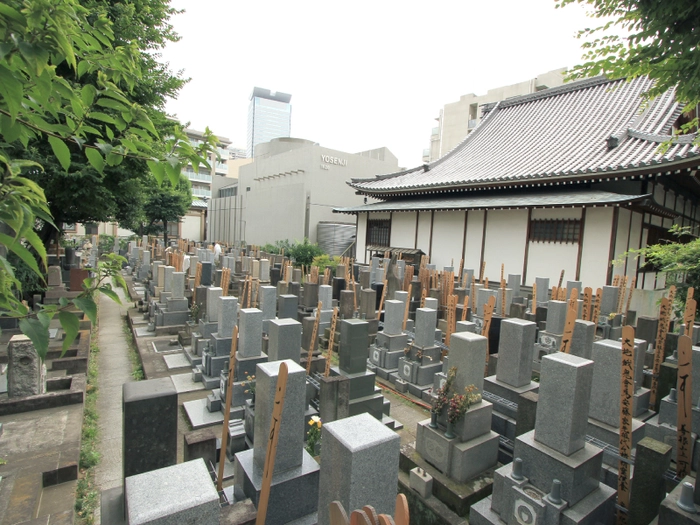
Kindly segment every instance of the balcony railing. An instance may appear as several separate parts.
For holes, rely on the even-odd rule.
[[[206,189],[196,188],[192,188],[192,194],[193,196],[202,197],[211,197],[211,191]]]
[[[186,170],[184,172],[190,180],[194,181],[211,182],[212,180],[212,175],[208,174],[202,172],[196,173],[194,171]]]

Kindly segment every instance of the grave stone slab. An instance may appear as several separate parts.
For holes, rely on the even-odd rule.
[[[124,383],[123,390],[123,473],[124,478],[177,464],[177,439],[178,399],[177,392],[170,377]]]
[[[587,359],[591,359],[593,345],[595,338],[595,328],[594,322],[576,319],[570,349],[570,354]]]
[[[173,272],[172,275],[171,285],[172,299],[180,299],[185,297],[185,282],[186,274],[183,272]]]
[[[369,326],[367,322],[359,319],[348,319],[340,321],[339,362],[340,370],[348,374],[360,373],[365,371],[368,354],[369,334]]]
[[[245,308],[240,310],[239,321],[239,335],[238,352],[241,357],[256,357],[261,355],[262,349],[262,324],[263,318],[262,311],[256,308]]]
[[[537,293],[536,300],[538,304],[546,304],[549,299],[549,294],[550,282],[549,278],[536,277],[535,281],[537,289]]]
[[[507,288],[512,289],[513,291],[513,297],[517,297],[521,295],[521,286],[522,276],[518,274],[508,274],[507,281]]]
[[[220,287],[211,287],[206,289],[206,318],[207,322],[214,323],[218,322],[218,310],[220,299],[222,295],[223,291]]]
[[[198,459],[129,477],[125,481],[125,500],[128,525],[172,525],[184,523],[195,523],[203,525],[218,525],[221,514],[218,495],[203,459]]]
[[[277,317],[281,319],[286,318],[297,319],[298,297],[294,295],[286,294],[282,294],[278,296],[278,313]]]
[[[22,334],[12,336],[8,345],[7,393],[9,398],[37,395],[45,393],[46,368],[39,358],[37,351],[29,338]]]
[[[218,333],[220,337],[231,337],[237,323],[238,305],[238,298],[231,296],[220,296],[219,299],[217,323],[218,329]]]
[[[299,365],[301,353],[301,331],[302,325],[297,320],[288,319],[274,319],[269,321],[269,338],[267,354],[270,361],[292,360]]]
[[[378,514],[385,513],[393,516],[398,483],[398,475],[400,440],[396,433],[388,429],[373,417],[366,413],[328,423],[323,426],[321,473],[318,507],[318,523],[330,523],[329,506],[332,501],[340,501],[346,509],[358,509],[366,505],[372,505]]]
[[[593,367],[592,361],[568,354],[558,352],[542,358],[541,381],[534,439],[567,456],[571,455],[584,447],[587,427],[587,421],[585,417],[589,405]]]
[[[506,319],[501,322],[501,332],[499,342],[499,352],[496,376],[498,380],[515,387],[529,385],[532,379],[532,371],[533,355],[536,332],[536,326],[534,322],[517,319]]]
[[[437,322],[437,310],[429,308],[418,308],[415,315],[416,331],[416,336],[413,344],[419,347],[430,347],[434,346],[435,336],[435,329]]]

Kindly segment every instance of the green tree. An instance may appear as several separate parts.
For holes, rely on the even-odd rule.
[[[636,250],[632,250],[620,256],[613,264],[623,264],[627,256],[642,257],[646,265],[665,275],[667,285],[674,284],[677,289],[675,309],[677,315],[681,316],[684,309],[689,287],[693,287],[696,290],[700,290],[700,238],[691,235],[689,227],[681,227],[674,225],[669,231],[677,237],[677,241],[673,242],[665,241]]]
[[[140,214],[144,203],[142,187],[149,186],[150,173],[145,160],[127,157],[118,165],[106,165],[101,172],[93,168],[78,148],[71,148],[70,170],[64,170],[55,157],[46,136],[41,135],[30,141],[26,158],[41,164],[45,170],[35,170],[29,176],[44,189],[57,229],[51,223],[44,223],[39,235],[45,245],[53,236],[60,237],[63,223],[107,222],[115,221],[121,224]],[[169,6],[169,0],[138,0],[132,1],[78,0],[86,10],[88,21],[102,17],[109,21],[114,35],[113,46],[131,46],[134,60],[139,72],[129,92],[129,99],[141,106],[159,134],[169,134],[174,122],[164,114],[165,97],[175,97],[187,80],[180,74],[171,72],[166,64],[158,62],[158,51],[168,43],[180,40],[169,23],[169,17],[178,12]],[[72,76],[68,64],[57,64],[57,72],[71,78],[75,85],[99,87],[97,74],[86,73],[79,78]],[[121,109],[105,106],[100,109],[111,118],[120,117]],[[127,84],[123,81],[115,84],[121,89],[127,89]]]
[[[26,176],[43,169],[42,165],[27,158],[30,141],[46,139],[55,159],[64,171],[69,171],[75,155],[82,154],[92,169],[101,174],[108,166],[118,166],[128,158],[144,162],[160,184],[166,178],[177,186],[183,166],[189,165],[209,167],[208,160],[217,140],[208,130],[203,142],[193,148],[179,125],[174,125],[164,141],[144,107],[134,100],[135,88],[141,76],[138,45],[133,42],[115,46],[113,24],[104,13],[88,11],[74,0],[7,0],[0,4],[0,134],[3,140],[0,144],[0,246],[0,315],[19,318],[21,331],[31,338],[43,359],[48,347],[48,326],[52,317],[58,316],[66,334],[64,349],[71,345],[77,333],[78,320],[67,308],[76,306],[96,322],[95,292],[119,300],[108,280],[122,286],[120,259],[111,256],[97,268],[97,277],[85,280],[83,294],[69,302],[64,299],[59,306],[45,306],[34,314],[21,301],[21,283],[6,256],[12,252],[39,276],[46,265],[46,251],[34,228],[38,222],[53,224],[44,190]]]
[[[162,185],[151,188],[143,207],[143,215],[138,217],[140,222],[127,226],[134,231],[138,231],[140,235],[146,234],[151,235],[164,234],[164,243],[168,245],[168,223],[179,222],[191,206],[192,200],[191,188],[189,180],[186,176],[181,175],[178,183],[174,188],[168,179]]]
[[[654,97],[675,87],[678,100],[686,104],[689,111],[694,109],[700,102],[700,31],[698,25],[700,18],[700,3],[695,0],[558,0],[557,8],[573,3],[586,4],[592,8],[589,15],[602,21],[600,25],[580,31],[578,37],[588,39],[582,46],[585,50],[584,63],[574,67],[573,78],[581,78],[603,74],[613,78],[647,76],[655,80],[655,85],[646,93],[646,97]],[[697,128],[698,121],[696,117],[683,127],[685,132]]]

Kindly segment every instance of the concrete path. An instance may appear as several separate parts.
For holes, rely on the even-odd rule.
[[[127,337],[124,331],[126,313],[129,303],[122,290],[117,290],[123,305],[115,303],[104,296],[100,297],[99,316],[99,327],[97,343],[100,350],[98,356],[98,386],[97,411],[99,415],[99,426],[98,449],[102,458],[95,469],[95,488],[101,492],[121,485],[123,472],[122,467],[122,385],[133,380],[131,373],[132,369],[128,353]],[[95,514],[95,524],[101,524],[99,506]]]

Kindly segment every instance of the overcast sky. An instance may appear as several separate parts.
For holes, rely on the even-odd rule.
[[[578,4],[555,10],[555,0],[503,0],[496,2],[477,0],[414,2],[386,0],[342,2],[290,1],[173,0],[172,6],[186,11],[171,20],[182,40],[165,48],[162,59],[191,79],[177,99],[169,102],[167,110],[200,131],[208,126],[217,134],[231,139],[234,146],[245,148],[249,96],[254,86],[292,94],[292,136],[312,140],[330,148],[353,153],[386,145],[398,158],[400,166],[409,167],[420,164],[439,110],[465,93],[485,94],[488,89],[524,81],[553,69],[572,66],[581,61],[580,41],[575,38],[576,31],[594,23]]]

